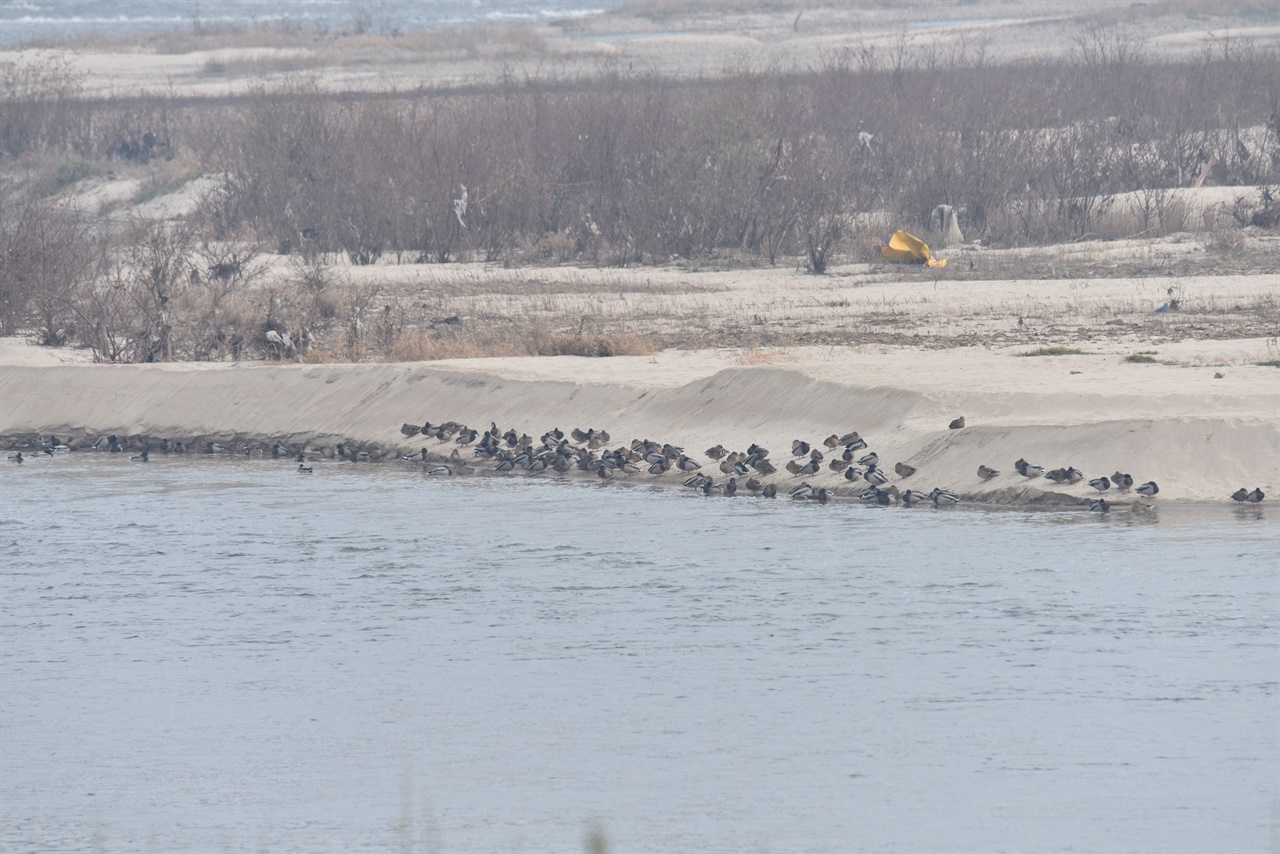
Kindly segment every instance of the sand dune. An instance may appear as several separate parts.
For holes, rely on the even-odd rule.
[[[702,461],[701,450],[720,442],[732,449],[758,442],[782,464],[795,437],[817,444],[831,433],[859,430],[889,469],[899,460],[920,468],[901,488],[949,488],[975,500],[1006,503],[1083,498],[1092,490],[1027,480],[1013,473],[1012,464],[1019,456],[1048,468],[1073,465],[1091,476],[1122,470],[1161,484],[1160,501],[1220,502],[1241,485],[1273,493],[1280,485],[1280,388],[1273,368],[1239,362],[1266,353],[1264,341],[1176,344],[1196,359],[1236,360],[1225,368],[1125,364],[1119,353],[1031,359],[981,347],[937,352],[882,347],[873,352],[798,349],[778,354],[777,364],[737,366],[732,354],[711,351],[662,353],[655,357],[502,359],[386,365],[93,365],[21,366],[6,357],[0,370],[0,434],[34,433],[143,435],[156,438],[287,439],[331,444],[341,439],[397,451],[425,444],[399,434],[402,422],[458,420],[484,428],[492,421],[536,435],[551,428],[592,427],[609,429],[615,446],[637,437],[682,444]],[[841,476],[825,469],[810,483],[847,487]],[[974,475],[980,463],[1005,472],[988,483]],[[966,429],[948,430],[949,421],[964,413]],[[447,455],[449,446],[427,439],[427,448]]]

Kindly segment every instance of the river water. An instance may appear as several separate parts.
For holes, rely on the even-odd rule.
[[[0,469],[0,851],[574,852],[596,831],[614,852],[1029,851],[1276,851],[1280,787],[1280,536],[1274,507],[1159,508],[1150,519],[1123,512],[931,510],[704,497],[650,487],[497,477],[429,479],[407,464],[319,464],[311,477],[277,461],[199,458],[132,463],[117,456],[84,453]]]

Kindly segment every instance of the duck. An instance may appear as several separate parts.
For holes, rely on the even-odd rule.
[[[798,476],[806,476],[818,473],[821,469],[821,461],[812,458],[808,463],[801,467],[797,473]]]
[[[768,484],[763,489],[761,493],[761,497],[772,499],[776,497],[777,491],[776,485],[772,484]]]
[[[859,499],[865,502],[875,504],[881,506],[889,506],[892,502],[892,496],[887,492],[874,487],[870,487],[859,494]]]
[[[404,455],[402,459],[413,462],[425,462],[428,456],[428,448],[422,447],[419,452]]]
[[[1132,487],[1134,482],[1131,475],[1116,471],[1111,477],[1112,483],[1123,493],[1127,493]]]
[[[1066,468],[1064,481],[1070,485],[1078,484],[1084,477],[1083,473],[1073,467]]]
[[[966,424],[965,417],[961,416],[949,422],[949,429],[955,430],[964,428]]]
[[[919,491],[908,490],[902,494],[902,500],[905,506],[915,506],[924,502],[930,499],[930,495]]]
[[[858,465],[873,468],[878,465],[879,461],[877,452],[871,452],[861,458],[857,462]]]
[[[1248,498],[1250,494],[1249,490],[1243,487],[1242,487],[1230,496],[1232,500],[1239,502],[1245,502]]]
[[[708,449],[704,452],[707,457],[713,460],[719,460],[725,456],[728,452],[721,443]]]
[[[1031,465],[1024,459],[1020,458],[1015,464],[1015,469],[1020,474],[1028,478],[1033,478],[1041,476],[1045,471],[1043,467]]]
[[[797,458],[807,456],[810,452],[810,444],[801,440],[797,439],[792,441],[792,455]]]
[[[705,481],[711,480],[708,476],[699,472],[683,481],[683,486],[687,487],[700,489]]]
[[[13,462],[21,465],[24,461],[24,454],[20,451],[15,454],[7,456],[7,461]]]
[[[1099,492],[1104,492],[1110,489],[1111,485],[1110,479],[1105,476],[1089,480],[1088,485]]]
[[[866,481],[874,486],[878,486],[884,484],[887,480],[887,476],[873,465],[868,468],[863,476]]]
[[[422,432],[423,428],[414,424],[404,423],[400,429],[403,435],[407,437],[411,437]]]
[[[977,471],[978,477],[985,480],[991,479],[999,475],[999,471],[984,465],[980,464]]]
[[[732,497],[736,494],[737,488],[737,482],[736,477],[730,477],[728,481],[724,486],[723,493],[726,497]]]
[[[1066,469],[1060,469],[1062,468],[1052,470],[1044,474],[1045,479],[1055,483],[1065,482],[1068,476]]]
[[[426,474],[432,476],[449,476],[454,474],[454,468],[446,464],[442,464],[434,467],[426,471]]]
[[[1105,498],[1100,497],[1090,502],[1089,509],[1092,512],[1108,512],[1111,506],[1109,502],[1107,502]]]
[[[608,480],[614,476],[615,469],[606,465],[601,465],[597,470],[597,476],[602,480]]]
[[[226,451],[225,447],[212,441],[207,441],[205,444],[205,453],[208,454],[221,453]],[[341,444],[339,444],[339,449],[341,453]]]
[[[915,474],[918,470],[917,468],[902,462],[895,463],[894,471],[901,478],[906,478]]]
[[[866,449],[868,446],[865,440],[858,438],[853,442],[845,444],[845,457],[846,461],[851,461],[855,452]]]
[[[776,467],[766,459],[758,459],[752,466],[756,472],[764,476],[768,476],[777,472]]]
[[[814,489],[809,483],[805,482],[790,490],[789,495],[794,499],[807,499],[816,493]]]
[[[746,481],[745,486],[747,490],[753,493],[759,492],[762,488],[762,483],[756,478],[752,477]]]
[[[1153,497],[1159,493],[1159,487],[1155,481],[1149,481],[1139,486],[1135,491],[1139,494],[1148,497]]]
[[[953,493],[936,487],[931,493],[929,497],[933,500],[935,506],[950,506],[960,503],[960,498]]]
[[[829,492],[824,488],[820,488],[814,497],[820,505],[826,505],[829,500]]]
[[[797,461],[792,460],[785,463],[785,468],[790,474],[798,476],[802,467]]]
[[[283,454],[287,454],[287,449],[279,442],[274,442],[271,449],[272,458],[278,458]],[[165,450],[167,453],[168,449],[166,446]],[[167,440],[165,444],[167,447]]]
[[[299,473],[305,474],[309,474],[313,473],[313,466],[304,465],[300,463],[298,466],[297,471]]]
[[[678,470],[689,472],[695,471],[701,468],[701,464],[694,461],[686,456],[680,456],[676,463]]]
[[[140,454],[131,456],[131,461],[140,462],[149,462],[149,451],[143,449]]]
[[[823,441],[823,445],[833,451],[840,443],[839,438],[836,434],[832,434]]]
[[[828,462],[828,468],[833,472],[841,473],[845,468],[847,463],[840,457],[835,456]]]
[[[1261,503],[1265,497],[1265,493],[1259,488],[1255,487],[1248,495],[1245,500],[1249,503]]]
[[[848,446],[858,442],[862,439],[857,431],[852,431],[842,436],[838,439],[838,444]]]

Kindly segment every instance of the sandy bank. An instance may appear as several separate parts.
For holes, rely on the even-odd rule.
[[[829,434],[859,430],[889,469],[900,460],[920,469],[900,488],[946,487],[970,498],[999,502],[1038,500],[1046,491],[1084,499],[1092,490],[1026,480],[1011,471],[1019,456],[1047,468],[1073,465],[1091,477],[1120,470],[1161,483],[1161,501],[1220,502],[1241,485],[1280,495],[1280,389],[1275,368],[1251,364],[1267,358],[1266,341],[1189,342],[1161,349],[1183,364],[1130,364],[1118,352],[1022,359],[1012,351],[973,348],[929,352],[904,348],[796,348],[752,358],[718,351],[666,352],[653,357],[493,359],[387,365],[22,365],[0,359],[0,434],[30,433],[139,435],[174,438],[281,438],[330,444],[340,439],[387,448],[415,449],[424,443],[399,434],[402,422],[457,420],[484,428],[490,421],[535,435],[554,427],[607,428],[615,446],[640,437],[683,445],[714,474],[718,474],[700,451],[718,443],[737,450],[757,441],[783,463],[796,437],[818,445]],[[811,484],[848,488],[841,476],[824,468]],[[988,483],[975,477],[979,463],[1005,472]],[[967,417],[965,430],[947,429],[958,414]],[[447,454],[451,448],[429,439],[427,447]]]

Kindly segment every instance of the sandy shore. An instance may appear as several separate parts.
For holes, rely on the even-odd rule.
[[[1179,364],[1135,364],[1124,361],[1124,350],[1100,348],[1092,355],[1025,358],[1018,349],[796,348],[758,353],[749,365],[734,351],[668,351],[655,356],[594,359],[570,357],[455,360],[430,363],[345,365],[181,364],[135,366],[19,363],[12,338],[0,352],[0,434],[39,433],[303,441],[331,445],[340,439],[388,450],[418,449],[424,442],[400,435],[402,422],[458,420],[484,429],[491,421],[536,436],[554,427],[606,428],[615,446],[640,437],[683,445],[713,474],[719,474],[701,451],[716,444],[743,450],[753,441],[769,448],[778,462],[788,459],[793,438],[818,445],[828,435],[858,429],[889,470],[899,460],[919,468],[900,488],[948,488],[970,499],[998,503],[1085,499],[1093,490],[1021,478],[1011,466],[1019,456],[1047,468],[1074,466],[1090,477],[1121,470],[1161,485],[1161,502],[1221,502],[1241,485],[1275,494],[1280,485],[1280,389],[1275,368],[1253,364],[1269,358],[1266,339],[1185,342],[1161,348]],[[825,469],[808,482],[857,493],[839,475]],[[980,463],[1004,472],[986,483],[975,476]],[[949,421],[963,414],[968,422],[963,430],[948,430]],[[427,448],[446,455],[451,447],[429,439]],[[680,478],[670,473],[655,480],[677,484]],[[783,472],[778,483],[800,482]]]

